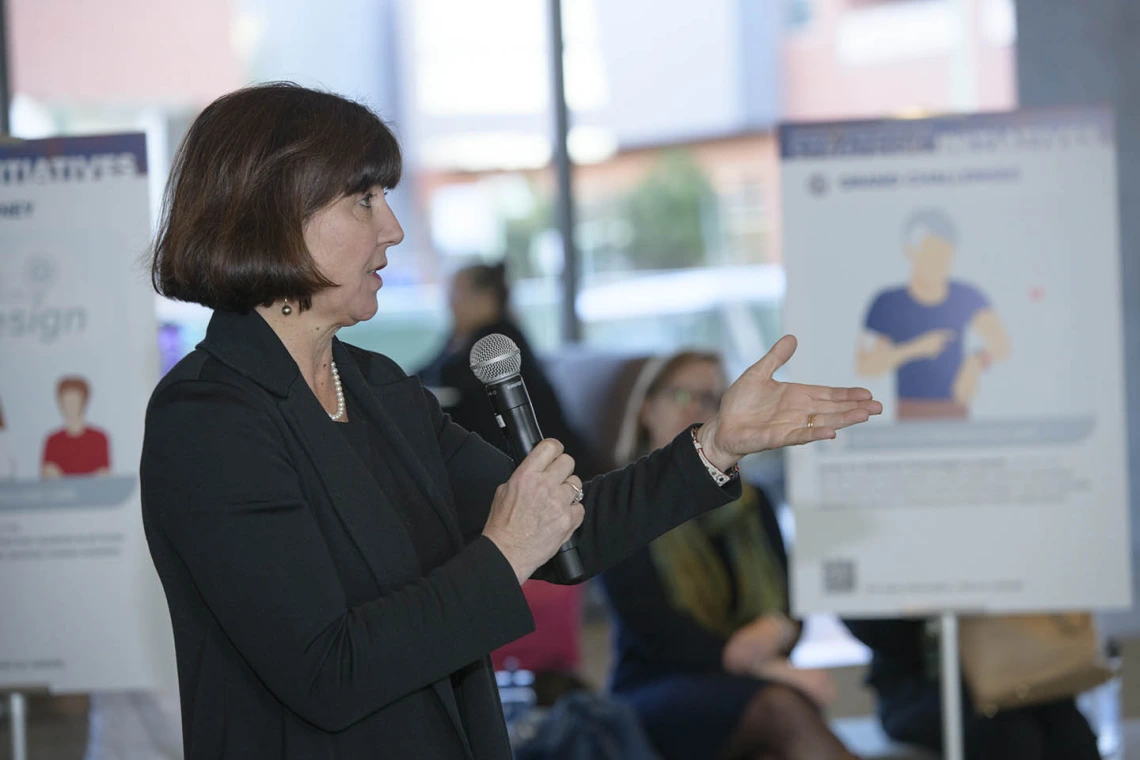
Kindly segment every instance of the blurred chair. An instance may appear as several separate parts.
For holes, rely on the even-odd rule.
[[[615,468],[613,454],[626,401],[643,366],[650,355],[611,352],[577,344],[542,357],[550,380],[559,396],[569,423],[577,429],[596,453],[603,472]]]
[[[583,586],[561,586],[531,579],[524,584],[523,590],[537,627],[534,632],[492,652],[492,660],[495,670],[522,669],[537,673],[547,672],[570,673],[577,671],[580,660],[579,645],[583,590]]]

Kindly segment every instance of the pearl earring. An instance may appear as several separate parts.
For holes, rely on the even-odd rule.
[[[286,300],[283,305],[281,309],[281,313],[287,316],[291,314],[293,310],[289,304],[287,300]]]

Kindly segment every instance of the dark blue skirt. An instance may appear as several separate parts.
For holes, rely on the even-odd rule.
[[[718,757],[736,728],[746,706],[758,691],[767,685],[766,681],[720,673],[671,673],[632,684],[613,685],[613,697],[630,705],[638,715],[647,733],[664,760],[709,760]]]

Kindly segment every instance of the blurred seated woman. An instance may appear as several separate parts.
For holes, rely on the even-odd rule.
[[[584,442],[567,421],[556,392],[543,370],[542,365],[510,311],[510,291],[504,263],[471,265],[459,270],[452,278],[448,300],[452,321],[452,331],[436,356],[415,373],[426,386],[436,391],[441,405],[458,424],[508,453],[506,441],[496,423],[483,385],[471,372],[469,358],[471,347],[483,337],[497,333],[504,335],[517,343],[522,357],[522,374],[543,434],[562,442],[566,451],[577,463],[576,472],[587,478],[597,474],[598,469]]]
[[[800,635],[800,625],[788,618],[787,558],[773,507],[761,491],[745,485],[742,498],[672,530],[601,576],[614,619],[616,652],[610,687],[615,697],[631,704],[664,759],[689,760],[718,757],[727,760],[825,760],[853,758],[824,722],[821,710],[836,694],[827,672],[796,669],[787,660]],[[650,361],[640,375],[627,405],[616,453],[619,463],[632,462],[715,411],[727,386],[723,364],[717,354],[689,351]]]
[[[870,619],[844,621],[853,634],[872,649],[873,657],[868,682],[877,695],[879,717],[886,734],[896,740],[926,747],[937,752],[942,747],[942,720],[938,637],[930,632],[925,619]],[[1096,737],[1072,698],[1039,705],[1002,711],[989,718],[976,712],[963,688],[965,757],[969,760],[1100,760]]]

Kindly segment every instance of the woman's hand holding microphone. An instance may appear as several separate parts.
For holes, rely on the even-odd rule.
[[[508,481],[497,489],[483,534],[493,541],[514,569],[520,584],[555,555],[583,521],[582,482],[573,472],[575,463],[556,439],[545,439],[536,446],[517,468]]]

